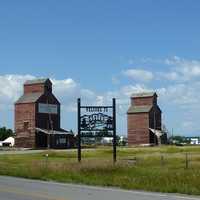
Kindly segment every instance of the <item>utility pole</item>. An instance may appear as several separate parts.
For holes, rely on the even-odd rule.
[[[154,145],[156,145],[156,117],[155,108],[154,111]]]
[[[78,117],[78,133],[77,137],[78,141],[77,148],[78,146],[78,153],[77,151],[78,155],[78,161],[80,164],[81,160],[81,120],[80,122],[81,114],[81,100],[82,99],[78,98],[77,103]]]
[[[51,116],[51,111],[50,106],[47,98],[47,103],[48,115],[48,119],[49,123],[47,124],[49,124],[48,128],[48,132],[49,134],[47,136],[47,147],[49,150],[50,146],[51,135],[51,133],[53,137],[53,122]]]
[[[173,143],[173,126],[172,128],[171,136],[172,140],[172,145]]]
[[[116,138],[117,140],[116,135],[116,100],[117,99],[113,98],[113,163],[116,163],[116,149],[117,143]]]

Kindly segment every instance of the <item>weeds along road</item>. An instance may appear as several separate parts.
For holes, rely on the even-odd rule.
[[[199,200],[199,197],[186,196],[167,194],[156,193],[152,193],[136,191],[129,191],[117,189],[97,187],[68,184],[40,181],[9,177],[4,176],[0,176],[0,200],[101,200],[105,199],[106,200]]]

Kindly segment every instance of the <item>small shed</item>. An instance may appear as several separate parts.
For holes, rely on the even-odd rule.
[[[9,147],[13,147],[15,145],[15,141],[14,137],[9,137],[3,141],[0,141],[0,147],[6,147],[4,146]]]

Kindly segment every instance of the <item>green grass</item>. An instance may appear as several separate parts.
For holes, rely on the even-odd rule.
[[[83,156],[81,164],[77,163],[76,151],[45,151],[41,153],[17,155],[0,155],[0,174],[5,175],[28,178],[46,180],[50,180],[62,182],[81,183],[91,185],[111,186],[129,189],[136,189],[149,191],[168,192],[190,194],[200,195],[200,147],[147,147],[143,148],[118,148],[117,154],[118,156],[118,162],[114,165],[112,161],[112,148],[99,148],[95,150],[83,150],[82,154]],[[186,169],[186,153],[188,154],[189,160],[188,169]],[[44,157],[47,152],[49,156],[48,160]]]

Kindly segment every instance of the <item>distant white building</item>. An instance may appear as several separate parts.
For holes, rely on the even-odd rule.
[[[119,145],[120,145],[124,146],[128,144],[128,138],[124,136],[120,136],[119,141]]]
[[[103,137],[101,141],[101,144],[112,144],[113,140],[113,138],[111,137]]]
[[[200,145],[200,137],[186,137],[187,143],[191,144],[192,145]]]
[[[196,145],[200,144],[199,138],[191,138],[190,140],[190,144]]]
[[[15,143],[15,141],[14,137],[8,137],[6,140],[2,141],[0,141],[0,147],[6,146],[11,147],[13,147]]]

